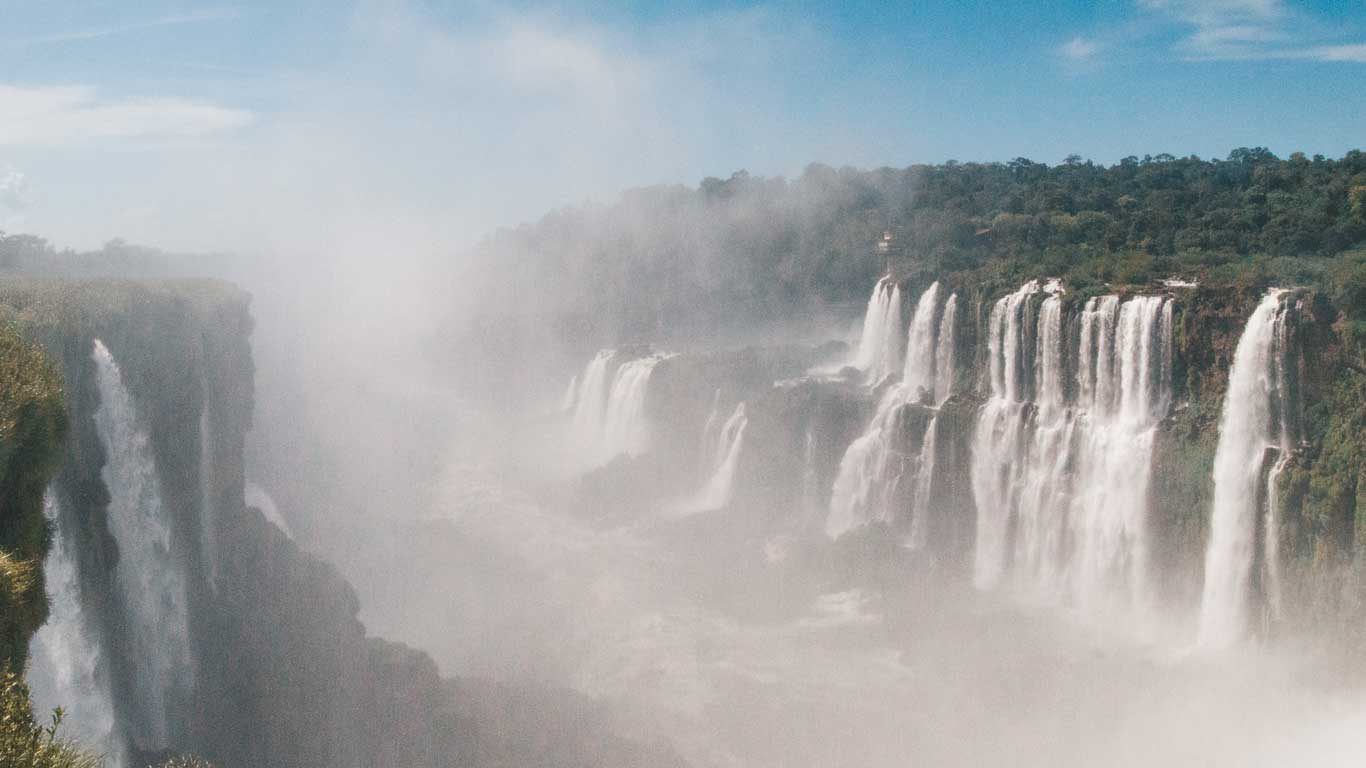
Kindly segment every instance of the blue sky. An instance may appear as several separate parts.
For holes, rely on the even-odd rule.
[[[1106,163],[1144,152],[1221,156],[1243,144],[1334,155],[1366,144],[1366,0],[1104,0],[1094,3],[803,3],[635,2],[600,7],[569,3],[313,2],[0,2],[0,229],[37,232],[63,245],[90,247],[113,237],[197,250],[357,247],[451,248],[563,204],[611,200],[625,186],[690,182],[744,168],[756,174],[794,174],[810,161],[864,166],[1025,157],[1053,163],[1074,152]]]

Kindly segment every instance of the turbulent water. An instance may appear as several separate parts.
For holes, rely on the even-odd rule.
[[[50,608],[47,621],[34,636],[30,645],[30,657],[26,677],[32,690],[34,711],[42,719],[55,708],[62,707],[65,712],[65,732],[105,755],[107,768],[121,768],[124,764],[123,748],[116,735],[113,703],[107,669],[89,612],[84,608],[69,526],[64,524],[56,502],[50,491],[43,501],[47,516],[56,526],[51,549],[43,565]]]
[[[1287,371],[1287,304],[1281,291],[1273,290],[1265,297],[1249,319],[1236,349],[1223,408],[1214,465],[1214,497],[1209,546],[1207,552],[1198,644],[1206,648],[1225,648],[1245,636],[1254,618],[1254,609],[1273,610],[1279,595],[1274,536],[1265,534],[1278,528],[1274,518],[1275,480],[1293,446]]]
[[[127,709],[134,713],[133,738],[143,748],[167,745],[171,732],[171,721],[181,695],[190,689],[193,675],[187,624],[187,597],[184,573],[172,553],[172,536],[148,436],[138,424],[137,409],[122,379],[120,369],[103,343],[96,339],[93,352],[101,401],[95,413],[96,427],[108,455],[102,478],[109,491],[108,524],[120,552],[114,576],[126,608],[132,644],[126,651],[134,679],[136,702]]]
[[[1139,296],[1122,301],[1116,296],[1089,298],[1081,315],[1076,347],[1071,348],[1063,321],[1061,296],[1031,283],[994,304],[988,335],[992,395],[981,411],[973,446],[972,480],[978,511],[975,581],[982,588],[996,586],[1008,575],[1014,585],[1079,606],[1088,612],[1145,611],[1151,604],[1148,507],[1154,433],[1171,406],[1171,303],[1165,296]],[[1067,387],[1068,359],[1076,360],[1076,387]]]
[[[631,358],[614,350],[602,350],[571,383],[565,395],[566,407],[572,396],[573,408],[565,407],[566,412],[572,411],[572,433],[580,456],[588,465],[601,465],[622,454],[634,456],[643,452],[649,445],[649,424],[645,417],[645,398],[651,376],[658,363],[667,358],[666,354]]]
[[[833,484],[825,532],[834,538],[857,526],[875,522],[890,524],[910,532],[910,544],[923,544],[923,519],[929,508],[929,494],[934,472],[936,419],[931,407],[942,403],[949,395],[954,381],[955,349],[956,294],[941,304],[938,281],[924,291],[917,302],[906,336],[905,362],[900,383],[883,394],[867,430],[847,448]],[[898,516],[897,510],[904,507],[906,513]],[[874,333],[884,333],[874,325]]]

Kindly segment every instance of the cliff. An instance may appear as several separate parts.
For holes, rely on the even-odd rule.
[[[251,425],[253,398],[249,295],[217,281],[87,281],[24,278],[0,280],[0,313],[24,335],[5,331],[0,411],[0,488],[5,500],[0,524],[4,594],[19,609],[3,611],[4,656],[21,667],[29,638],[45,617],[40,563],[50,544],[41,501],[49,481],[60,528],[75,552],[77,601],[99,643],[96,676],[109,686],[116,741],[121,741],[133,764],[174,753],[196,753],[221,766],[434,766],[551,763],[554,755],[576,756],[583,764],[656,765],[673,761],[667,750],[640,748],[614,739],[601,719],[535,737],[492,737],[505,723],[488,719],[538,703],[550,712],[574,711],[574,696],[547,692],[543,697],[442,680],[432,660],[420,652],[367,636],[354,592],[332,566],[305,552],[260,512],[244,504],[244,436]],[[116,497],[130,493],[110,454],[129,448],[107,444],[108,372],[93,353],[99,340],[133,402],[132,435],[145,434],[151,470],[131,503],[167,527],[165,549],[139,550],[114,523]],[[138,605],[124,583],[132,570],[150,568],[182,580],[189,663],[162,701],[142,690],[149,658],[164,653],[166,626],[150,639],[137,625]],[[164,557],[151,566],[133,561],[151,551]],[[542,754],[525,754],[533,742]]]

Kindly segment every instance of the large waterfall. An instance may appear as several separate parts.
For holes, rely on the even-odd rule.
[[[888,277],[883,277],[876,284],[867,307],[858,351],[854,366],[864,371],[867,381],[874,384],[900,369],[905,351],[905,333],[902,323],[902,297],[899,285]]]
[[[997,302],[991,314],[988,339],[992,395],[981,411],[973,448],[973,485],[978,511],[975,581],[980,588],[995,586],[1008,571],[1018,586],[1064,600],[1093,612],[1115,606],[1142,611],[1151,601],[1148,567],[1148,504],[1154,434],[1171,405],[1171,301],[1163,296],[1141,296],[1122,301],[1116,296],[1089,298],[1081,314],[1075,355],[1070,352],[1061,295],[1031,283]],[[1069,357],[1077,364],[1074,396],[1066,385]]]
[[[566,400],[573,396],[572,431],[576,447],[591,465],[602,464],[621,454],[638,455],[648,449],[649,425],[645,415],[645,405],[649,382],[654,369],[668,355],[656,354],[632,358],[613,350],[601,350],[587,366],[582,375],[575,378],[566,394]]]
[[[832,538],[864,523],[883,522],[911,530],[910,544],[918,544],[923,526],[915,520],[927,514],[933,469],[936,414],[933,407],[947,399],[954,380],[954,340],[957,300],[954,294],[944,304],[939,303],[940,285],[935,281],[918,299],[907,334],[905,364],[900,384],[884,393],[868,429],[847,448],[832,488],[830,506],[825,529]],[[895,513],[904,501],[907,505],[903,516]],[[870,331],[878,336],[883,332],[874,327]]]
[[[116,732],[109,674],[88,612],[84,607],[70,525],[64,523],[53,494],[50,490],[43,502],[48,519],[56,525],[52,545],[44,564],[44,569],[50,608],[47,621],[32,638],[26,678],[32,689],[34,710],[41,720],[56,707],[63,707],[65,727],[70,734],[104,754],[108,768],[120,768],[124,763],[123,749]]]
[[[132,734],[140,747],[165,747],[171,734],[171,715],[180,695],[190,688],[193,673],[187,624],[186,584],[181,565],[171,553],[172,534],[147,434],[138,425],[136,407],[122,379],[121,371],[103,342],[93,342],[100,402],[95,414],[96,427],[108,454],[102,477],[109,491],[108,524],[120,552],[114,576],[127,612],[120,620],[129,622],[127,660],[133,674],[135,701],[129,710],[136,713]]]
[[[1273,611],[1279,595],[1276,561],[1275,479],[1293,447],[1288,356],[1288,308],[1282,291],[1272,289],[1251,315],[1239,340],[1230,372],[1220,425],[1213,472],[1214,496],[1198,638],[1199,646],[1218,649],[1235,643],[1251,628],[1254,607]]]

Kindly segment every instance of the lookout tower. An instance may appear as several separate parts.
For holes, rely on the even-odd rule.
[[[881,238],[875,243],[874,250],[875,255],[882,259],[885,264],[885,274],[895,280],[897,276],[897,264],[901,261],[902,249],[889,229],[884,231]]]

